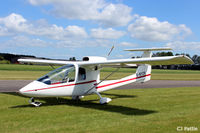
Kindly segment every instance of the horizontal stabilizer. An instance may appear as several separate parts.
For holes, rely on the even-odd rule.
[[[157,51],[168,50],[172,50],[172,48],[166,47],[163,47],[159,48],[145,48],[131,49],[126,49],[123,51]]]

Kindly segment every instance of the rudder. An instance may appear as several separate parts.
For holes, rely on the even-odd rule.
[[[143,83],[149,81],[151,78],[151,65],[143,64],[139,66],[136,71],[136,82]]]

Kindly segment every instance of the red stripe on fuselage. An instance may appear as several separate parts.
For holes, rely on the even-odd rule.
[[[152,74],[148,74],[143,76],[133,78],[120,81],[108,84],[100,86],[95,87],[97,88],[97,89],[109,86],[121,83],[133,80],[145,77],[150,76]]]
[[[59,86],[50,87],[46,88],[36,89],[24,91],[25,92],[36,91],[50,89],[64,87],[77,85],[86,84],[94,82],[96,82],[96,80],[91,80],[93,81],[82,82],[74,84],[63,85]],[[148,74],[143,76],[133,78],[120,81],[108,84],[100,86],[97,86],[96,89],[97,89],[109,86],[121,83],[133,80],[145,77],[149,76],[152,74]]]
[[[46,88],[36,89],[24,91],[25,92],[36,91],[50,89],[57,88],[64,87],[77,85],[86,84],[94,82],[96,82],[96,80],[90,80],[92,81],[82,82],[74,84],[63,85],[59,86],[50,87]]]

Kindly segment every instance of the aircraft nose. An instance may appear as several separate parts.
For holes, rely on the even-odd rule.
[[[30,83],[19,90],[19,93],[23,95],[29,96],[33,96],[36,92],[35,89],[37,89],[45,85],[43,85],[43,84],[37,81],[34,81]]]
[[[22,87],[18,92],[21,94],[23,94],[23,92]]]
[[[28,90],[27,86],[24,87],[19,90],[19,92],[20,94],[25,95],[26,95],[26,94],[29,89]]]

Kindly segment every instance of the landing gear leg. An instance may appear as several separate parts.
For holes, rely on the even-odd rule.
[[[29,103],[35,106],[36,107],[38,107],[43,103],[37,102],[36,103],[33,96],[31,99],[30,97]]]
[[[96,91],[95,93],[100,97],[100,104],[106,104],[111,101],[113,100],[111,99],[106,97],[102,97],[99,92]]]

